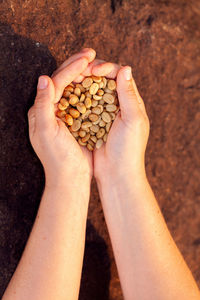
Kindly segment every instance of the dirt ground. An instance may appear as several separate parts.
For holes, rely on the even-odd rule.
[[[56,67],[70,55],[84,47],[93,47],[97,52],[97,57],[110,61],[131,65],[135,79],[146,106],[151,125],[151,130],[146,157],[148,177],[173,237],[200,286],[200,277],[200,137],[199,133],[200,121],[200,0],[135,0],[131,1],[71,0],[44,1],[40,0],[0,0],[0,141],[1,161],[0,242],[0,297],[7,285],[18,263],[32,226],[40,200],[44,182],[43,170],[29,143],[26,112],[33,102],[37,79],[40,74],[51,74]],[[94,300],[121,300],[122,295],[111,246],[95,182],[93,182],[88,218],[85,255],[80,299]]]

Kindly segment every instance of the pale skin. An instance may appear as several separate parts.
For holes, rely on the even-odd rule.
[[[130,67],[121,67],[116,64],[110,63],[95,59],[95,50],[87,48],[71,57],[66,61],[53,73],[52,77],[42,76],[47,85],[43,90],[38,85],[38,90],[34,105],[29,112],[29,132],[32,145],[43,165],[46,179],[45,187],[36,219],[25,249],[17,268],[3,296],[3,300],[48,300],[78,300],[84,248],[87,213],[92,175],[96,178],[115,257],[121,284],[125,300],[144,300],[148,299],[157,300],[185,299],[200,300],[200,293],[190,271],[175,244],[168,230],[146,176],[145,169],[145,151],[149,134],[149,123],[144,104],[130,72]],[[65,86],[72,81],[79,82],[91,74],[103,76],[110,78],[117,78],[117,89],[121,111],[114,122],[108,137],[107,143],[102,148],[95,150],[93,155],[78,145],[67,129],[65,125],[55,117],[55,108]]]

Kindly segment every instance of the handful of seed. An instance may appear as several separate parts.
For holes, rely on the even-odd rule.
[[[115,118],[119,110],[119,104],[116,89],[116,82],[117,81],[98,76],[86,77],[81,83],[71,83],[65,87],[62,97],[58,104],[57,116],[64,122],[72,134],[81,146],[86,146],[88,150],[93,151],[95,146],[98,150],[107,139],[108,133]]]

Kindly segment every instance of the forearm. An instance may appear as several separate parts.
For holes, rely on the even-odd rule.
[[[132,177],[125,181],[123,177],[115,180],[112,175],[110,180],[99,181],[98,185],[108,228],[112,243],[124,295],[126,300],[139,299],[169,300],[174,299],[200,299],[200,295],[195,282],[189,270],[175,244],[168,230],[153,193],[146,178],[133,180]]]
[[[72,180],[66,182],[65,186],[60,185],[53,188],[49,187],[45,188],[36,219],[26,247],[19,264],[9,285],[4,295],[3,300],[8,300],[12,299],[19,300],[39,300],[43,299],[54,300],[65,300],[63,299],[73,300],[78,299],[78,295],[82,268],[82,264],[84,248],[85,232],[87,214],[89,198],[89,192],[90,180],[84,184],[76,182],[76,178],[74,178],[74,183],[70,184]]]

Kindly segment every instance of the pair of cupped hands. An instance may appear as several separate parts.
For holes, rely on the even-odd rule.
[[[96,179],[102,183],[111,178],[117,182],[122,178],[131,177],[132,179],[145,176],[144,160],[147,141],[149,133],[149,123],[144,104],[142,99],[139,94],[131,72],[131,67],[127,66],[122,67],[114,63],[106,62],[95,58],[96,54],[95,50],[89,48],[85,48],[80,52],[75,54],[69,58],[52,74],[51,78],[45,75],[39,77],[37,89],[37,93],[34,104],[30,109],[28,113],[29,125],[29,134],[32,145],[44,168],[46,180],[46,185],[51,187],[64,185],[68,182],[76,181],[80,184],[90,181],[93,175]],[[57,104],[61,97],[65,87],[72,82],[81,82],[85,77],[90,75],[103,76],[117,80],[117,90],[120,106],[120,111],[115,119],[107,138],[107,142],[99,149],[95,149],[93,153],[89,152],[88,149],[80,146],[71,134],[63,122],[56,117]]]

